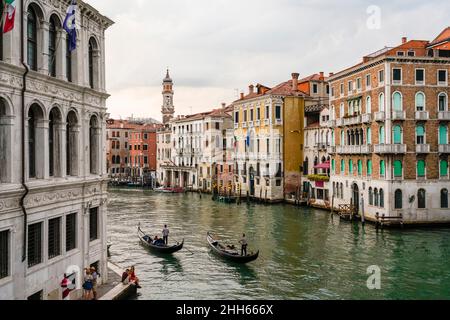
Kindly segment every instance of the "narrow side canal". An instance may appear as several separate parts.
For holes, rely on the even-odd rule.
[[[142,287],[138,299],[160,300],[165,299],[354,299],[450,299],[450,229],[416,229],[376,231],[372,225],[351,224],[331,217],[328,212],[285,205],[231,205],[213,202],[209,195],[187,194],[160,194],[152,192],[127,189],[111,189],[109,194],[108,239],[111,243],[111,261],[125,268],[135,264]],[[244,231],[249,239],[249,250],[260,249],[260,255],[258,260],[247,265],[236,265],[216,257],[210,250],[206,241],[206,231],[212,231],[225,240],[236,242]],[[168,223],[171,234],[169,241],[185,239],[185,249],[168,257],[154,255],[140,245],[137,236],[137,225],[139,221],[145,231],[161,233],[164,224]],[[375,264],[381,268],[381,290],[368,290],[367,285],[367,268]]]

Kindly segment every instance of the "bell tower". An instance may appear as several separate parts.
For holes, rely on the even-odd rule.
[[[173,82],[169,75],[169,71],[167,68],[167,72],[166,76],[163,81],[163,92],[162,90],[163,98],[163,104],[162,109],[163,123],[166,124],[173,118],[175,113],[175,109],[173,103],[173,97],[174,93],[173,88]]]

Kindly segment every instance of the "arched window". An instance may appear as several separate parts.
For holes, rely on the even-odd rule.
[[[380,126],[379,133],[379,144],[385,144],[385,130],[384,126]]]
[[[369,95],[366,99],[366,114],[371,114],[371,98]]]
[[[58,108],[55,107],[51,110],[49,118],[48,144],[49,146],[49,176],[54,177],[52,176],[60,177],[62,176],[61,167],[61,157],[62,139],[63,139],[61,126],[62,122],[62,116]]]
[[[341,138],[340,145],[343,146],[345,145],[345,134],[343,129],[341,129]]]
[[[53,77],[56,77],[56,62],[57,40],[57,27],[56,18],[54,15],[50,18],[49,27],[48,49],[48,61],[49,75]]]
[[[376,187],[374,190],[374,206],[378,207],[379,205],[378,190]]]
[[[380,93],[379,98],[379,111],[381,112],[385,112],[385,100],[384,93]]]
[[[304,162],[304,175],[308,175],[309,173],[309,160],[307,156]]]
[[[66,125],[66,174],[69,176],[78,176],[78,136],[79,132],[78,125],[78,119],[76,114],[74,111],[70,111],[67,116]]]
[[[425,130],[423,125],[420,125],[416,126],[416,144],[425,144]]]
[[[440,163],[440,176],[443,177],[447,177],[448,175],[448,164],[447,160],[441,160]]]
[[[447,125],[443,124],[442,123],[439,127],[439,144],[443,145],[448,144],[448,129]]]
[[[29,178],[37,178],[42,179],[44,178],[45,158],[41,146],[45,144],[44,135],[44,131],[43,127],[44,115],[42,108],[37,104],[33,104],[30,108],[28,112],[28,170]]]
[[[89,84],[92,89],[94,89],[98,88],[99,84],[98,83],[99,76],[98,55],[98,45],[95,39],[90,37],[89,44],[88,60],[89,66]]]
[[[340,186],[340,194],[342,200],[344,198],[343,189],[343,183],[341,183]]]
[[[98,120],[96,116],[92,116],[90,120],[89,133],[89,139],[90,161],[90,173],[93,174],[98,174],[99,172],[99,133],[98,135],[99,128],[99,124]]]
[[[341,166],[340,168],[341,174],[345,174],[345,161],[343,158],[341,161]]]
[[[449,204],[448,197],[449,199],[448,193],[448,189],[442,189],[441,192],[441,208],[446,209],[450,208],[448,202]]]
[[[424,160],[420,160],[418,161],[417,162],[417,176],[420,177],[425,177],[425,162]]]
[[[12,136],[12,121],[9,117],[10,113],[7,108],[7,104],[5,100],[0,97],[0,183],[5,183],[10,182],[11,172],[10,167],[12,159],[11,158]]]
[[[395,209],[402,209],[403,207],[403,195],[401,190],[399,189],[395,191]]]
[[[384,208],[384,191],[385,190],[381,189],[379,191],[379,207]]]
[[[372,160],[367,160],[367,174],[368,176],[372,176]]]
[[[403,176],[403,172],[402,161],[398,160],[397,159],[394,163],[394,177],[401,177]]]
[[[116,157],[116,163],[120,165],[121,161],[121,157],[118,155]]]
[[[402,100],[402,96],[399,92],[395,92],[393,95],[393,110],[396,111],[402,111],[403,109]]]
[[[361,176],[362,176],[363,166],[362,160],[358,160],[357,167],[358,165],[358,175]]]
[[[416,111],[424,111],[425,109],[425,96],[422,92],[418,92],[415,97],[415,101]]]
[[[37,64],[37,49],[38,43],[37,36],[37,18],[35,10],[31,6],[28,8],[27,19],[27,63],[30,69],[36,71],[38,67]]]
[[[439,112],[443,112],[448,110],[448,103],[447,94],[445,93],[440,93],[438,97],[438,104]]]
[[[380,175],[381,177],[385,177],[385,172],[386,168],[385,166],[385,162],[386,161],[382,160],[380,162]]]
[[[372,143],[372,138],[371,129],[369,126],[366,131],[366,143],[367,145],[371,145]]]
[[[419,189],[418,192],[418,208],[421,209],[425,209],[426,207],[426,191],[423,189]]]
[[[331,166],[332,172],[334,175],[335,171],[335,161],[333,158],[331,161]]]
[[[374,195],[373,194],[373,190],[371,186],[369,189],[369,205],[373,205],[374,203],[374,198],[373,200]]]
[[[344,103],[341,103],[340,108],[340,118],[343,118],[345,116]]]
[[[353,173],[353,162],[350,158],[349,163],[349,174],[352,175]]]
[[[395,125],[393,128],[393,140],[394,144],[401,144],[402,142],[402,129],[400,125]]]

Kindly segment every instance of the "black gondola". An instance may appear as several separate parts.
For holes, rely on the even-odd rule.
[[[170,246],[165,245],[163,246],[158,246],[153,244],[145,239],[144,237],[148,237],[149,240],[152,241],[152,237],[146,234],[138,227],[138,236],[140,240],[141,243],[150,250],[154,252],[165,254],[170,254],[179,251],[183,248],[184,242],[184,238],[181,243],[177,242],[177,244]]]
[[[209,244],[215,253],[225,259],[238,263],[248,263],[253,261],[257,259],[259,255],[259,250],[256,253],[245,256],[241,256],[238,251],[232,248],[228,248],[221,244],[218,240],[214,239],[213,235],[208,232],[207,235],[207,240]]]

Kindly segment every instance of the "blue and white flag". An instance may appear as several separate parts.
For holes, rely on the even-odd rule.
[[[77,5],[76,0],[71,0],[71,3],[68,8],[66,17],[64,21],[63,28],[65,29],[68,34],[69,45],[68,48],[70,52],[74,51],[76,48],[77,35],[76,32],[76,13]]]

